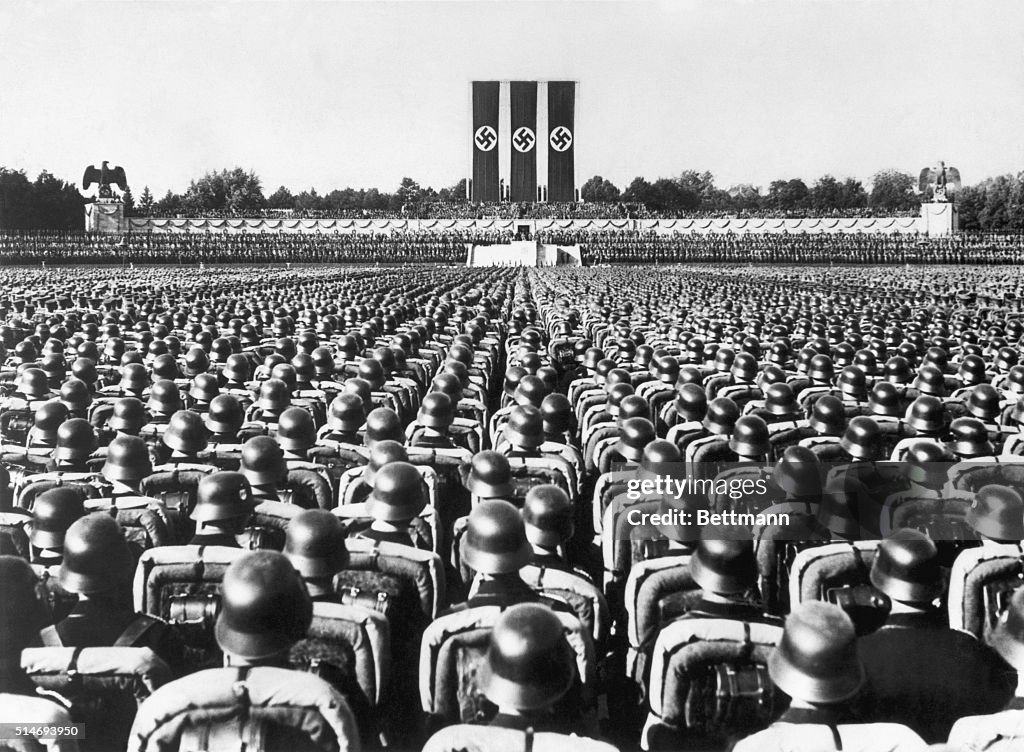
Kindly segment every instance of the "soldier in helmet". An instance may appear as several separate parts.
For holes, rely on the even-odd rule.
[[[44,644],[72,647],[99,647],[117,645],[129,647],[149,647],[177,673],[184,664],[184,647],[180,638],[171,626],[156,617],[133,612],[131,586],[134,564],[121,526],[107,513],[96,512],[80,518],[69,527],[64,538],[64,553],[60,568],[59,583],[65,590],[78,595],[78,602],[68,616],[42,635]]]
[[[966,520],[984,545],[1017,544],[1024,540],[1024,500],[1019,492],[1012,488],[1004,485],[989,484],[979,489],[966,515]]]
[[[56,444],[52,454],[52,459],[47,468],[47,472],[89,472],[89,467],[87,462],[97,449],[97,438],[92,426],[85,418],[72,418],[63,422],[58,429]]]
[[[29,525],[29,540],[32,547],[31,554],[32,561],[47,566],[60,564],[63,553],[65,535],[69,527],[77,520],[86,514],[82,493],[75,487],[56,487],[42,493],[34,501],[32,509],[32,521]]]
[[[480,687],[487,699],[497,706],[497,714],[488,726],[456,725],[443,729],[430,738],[424,747],[425,752],[454,752],[460,750],[520,749],[553,750],[560,748],[598,752],[611,752],[615,749],[607,744],[574,734],[581,729],[555,712],[555,705],[573,689],[577,674],[574,652],[566,640],[563,624],[552,610],[540,604],[519,604],[508,608],[494,625],[486,660],[481,670]]]
[[[215,545],[236,548],[241,547],[238,538],[243,532],[253,512],[255,505],[250,485],[245,476],[238,472],[220,471],[203,477],[198,484],[196,504],[189,516],[196,524],[196,533],[190,541],[190,545]]]
[[[309,451],[317,442],[315,422],[310,412],[301,407],[289,407],[280,414],[275,438],[283,450],[286,462],[306,462],[309,458]]]
[[[768,728],[742,740],[733,748],[737,752],[773,752],[794,749],[853,749],[883,752],[910,752],[924,749],[925,744],[911,729],[896,723],[859,723],[856,714],[856,698],[865,686],[864,669],[858,656],[858,644],[853,624],[843,610],[833,604],[811,601],[799,605],[787,618],[780,643],[768,659],[769,674],[774,684],[791,699],[788,710]]]
[[[161,464],[184,468],[186,466],[205,465],[205,458],[201,457],[206,452],[208,444],[206,427],[200,414],[191,410],[179,410],[172,415],[161,437],[165,450],[160,456]]]
[[[898,531],[880,543],[870,570],[871,583],[891,599],[892,609],[886,621],[878,631],[861,638],[859,647],[870,689],[870,719],[902,723],[912,728],[930,743],[945,740],[955,719],[965,715],[995,712],[1012,696],[1015,682],[992,651],[967,634],[948,628],[945,613],[935,605],[943,589],[943,577],[937,548],[930,538],[915,530]]]
[[[328,510],[305,510],[292,519],[287,527],[284,553],[304,582],[313,601],[337,602],[333,585],[334,575],[343,570],[348,562],[348,553],[345,546],[346,530],[340,519]]]
[[[514,493],[514,488],[512,482],[512,472],[508,458],[498,452],[487,450],[474,455],[463,480],[464,485],[471,493],[474,505],[478,500],[499,498],[506,499],[511,499]]]
[[[305,637],[313,619],[313,604],[303,582],[287,558],[279,552],[255,551],[244,555],[232,563],[225,572],[221,589],[221,609],[214,628],[215,638],[224,655],[224,668],[201,671],[166,685],[155,692],[141,707],[130,736],[135,741],[167,721],[162,716],[168,703],[179,703],[182,697],[195,709],[193,697],[204,696],[207,685],[222,683],[225,672],[230,671],[237,692],[244,692],[250,684],[260,683],[259,695],[286,697],[299,704],[318,709],[332,736],[332,742],[340,751],[359,749],[359,732],[353,714],[345,697],[322,678],[290,669],[289,654],[294,645]],[[306,749],[310,743],[308,730],[289,727],[287,716],[282,715],[270,733],[283,748]],[[205,723],[211,723],[206,715],[213,709],[199,705]],[[239,697],[238,711],[242,711],[247,697]],[[279,699],[268,703],[271,707],[279,704]],[[223,704],[215,709],[223,713]]]
[[[288,475],[288,468],[282,447],[273,439],[266,436],[257,436],[250,439],[242,446],[240,464],[241,472],[251,485],[255,501],[281,501],[279,494]]]
[[[357,394],[353,392],[343,392],[335,397],[329,407],[326,425],[320,429],[317,436],[317,443],[330,442],[352,446],[358,446],[362,444],[358,431],[369,419],[363,399]]]
[[[366,509],[372,520],[368,526],[354,533],[354,537],[365,538],[380,542],[388,542],[431,551],[433,541],[424,535],[422,527],[413,524],[427,505],[427,490],[423,478],[414,465],[400,460],[387,461],[372,473],[372,489],[366,503]]]
[[[701,529],[699,541],[690,559],[690,574],[701,592],[698,601],[688,597],[670,598],[663,608],[663,620],[670,620],[678,616],[685,618],[717,618],[774,623],[776,619],[765,614],[763,606],[756,598],[758,572],[751,533],[747,528],[732,526],[706,526]]]
[[[492,498],[481,500],[474,508],[467,519],[459,553],[463,567],[473,574],[467,601],[452,607],[451,612],[479,606],[495,605],[505,608],[516,603],[531,602],[545,602],[557,610],[571,612],[570,608],[561,602],[545,598],[529,586],[521,577],[520,570],[532,560],[533,552],[520,511],[508,501]]]
[[[232,394],[219,394],[211,400],[208,408],[202,416],[203,422],[208,434],[208,440],[215,450],[218,445],[236,445],[239,438],[238,434],[244,423],[244,408],[236,396]]]
[[[530,489],[524,501],[522,512],[527,538],[530,542],[533,552],[530,563],[536,566],[578,573],[568,562],[565,548],[575,532],[574,512],[570,499],[564,491],[555,485],[545,484]]]

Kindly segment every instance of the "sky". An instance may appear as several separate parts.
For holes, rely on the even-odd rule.
[[[689,0],[581,2],[335,2],[303,0],[284,2],[1,0],[0,5],[0,166],[25,170],[32,178],[43,169],[79,184],[85,166],[104,160],[124,167],[136,197],[147,184],[158,198],[212,169],[239,166],[258,174],[268,195],[279,185],[322,192],[346,186],[394,190],[404,175],[438,188],[453,184],[469,172],[469,82],[473,80],[579,80],[575,154],[580,182],[597,173],[623,187],[638,174],[653,179],[692,169],[712,171],[720,187],[798,177],[810,182],[825,173],[868,181],[877,170],[893,167],[913,173],[941,159],[959,168],[966,183],[1024,169],[1024,3],[1019,0]]]

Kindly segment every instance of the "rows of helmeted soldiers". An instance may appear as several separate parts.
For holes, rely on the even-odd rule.
[[[562,232],[558,242],[583,245],[587,263],[715,262],[896,264],[909,263],[932,264],[1019,264],[1024,262],[1024,238],[1018,235],[959,234],[948,238],[930,238],[918,234],[768,233],[661,233],[633,231],[582,232]]]
[[[5,592],[12,592],[3,686],[20,719],[67,720],[60,709],[28,695],[37,687],[63,690],[74,713],[88,715],[87,695],[103,694],[110,732],[134,748],[220,749],[243,740],[269,748],[427,745],[432,749],[590,745],[602,734],[625,746],[719,748],[746,735],[749,747],[921,749],[926,741],[1014,741],[1016,672],[1024,634],[1024,601],[1013,595],[1024,516],[1014,468],[1022,422],[1021,322],[1000,310],[951,315],[933,305],[906,306],[884,291],[821,297],[819,287],[739,281],[721,288],[610,272],[599,293],[592,275],[409,270],[350,282],[295,277],[247,291],[230,282],[174,288],[132,304],[71,299],[10,316],[2,419]],[[664,477],[760,478],[770,492],[746,497],[630,498],[629,480]],[[783,530],[710,527],[700,531],[643,522],[632,512],[663,512],[666,507],[720,512],[786,509],[794,521]],[[967,597],[979,566],[987,595]],[[665,296],[659,307],[658,284],[692,295]],[[131,686],[129,706],[115,689]]]
[[[0,237],[0,254],[9,264],[112,263],[126,260],[138,263],[275,263],[286,262],[309,263],[356,263],[463,262],[468,243],[484,244],[507,241],[509,234],[492,231],[469,231],[449,230],[436,232],[424,231],[321,233],[139,233],[118,237],[114,243],[109,238],[84,234],[55,237],[49,235],[37,237],[23,235]]]

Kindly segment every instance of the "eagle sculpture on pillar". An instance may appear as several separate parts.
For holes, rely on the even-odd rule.
[[[83,178],[83,190],[88,190],[94,182],[99,185],[99,198],[112,198],[111,184],[117,185],[122,192],[126,191],[128,186],[124,169],[120,166],[108,167],[108,161],[104,160],[99,169],[92,165],[86,168]]]
[[[938,167],[924,168],[921,172],[919,180],[919,191],[924,193],[930,185],[933,189],[933,201],[950,201],[955,194],[961,187],[961,177],[958,169],[954,167],[946,167],[944,163],[940,161]]]

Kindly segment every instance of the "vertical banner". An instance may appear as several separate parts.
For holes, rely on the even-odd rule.
[[[552,202],[571,202],[575,200],[575,166],[574,162],[575,142],[575,102],[576,82],[552,82],[548,82],[548,131],[547,135],[548,163],[548,200]]]
[[[498,143],[499,139],[499,82],[472,82],[472,131],[471,135],[473,151],[472,190],[472,201],[495,202],[499,200],[498,182],[499,178]]]
[[[511,119],[510,126],[511,157],[510,196],[512,202],[535,202],[537,198],[537,82],[524,82],[512,81],[510,85]]]

